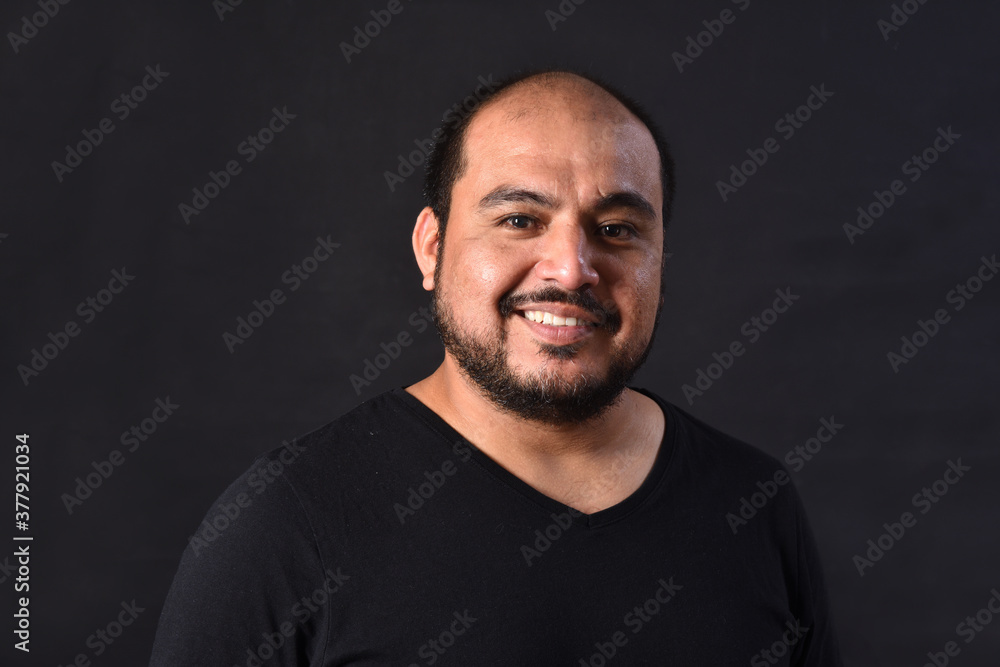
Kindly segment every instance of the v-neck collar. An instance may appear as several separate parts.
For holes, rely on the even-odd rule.
[[[539,491],[503,467],[465,438],[436,413],[414,396],[407,392],[404,387],[398,387],[391,392],[429,426],[440,435],[449,450],[454,442],[463,442],[469,444],[473,458],[483,469],[509,488],[543,509],[546,516],[552,513],[570,513],[579,525],[589,528],[604,526],[622,519],[640,507],[651,495],[664,478],[672,460],[676,446],[677,419],[665,402],[653,393],[642,388],[629,387],[654,400],[663,412],[665,421],[664,433],[651,469],[642,483],[630,496],[612,506],[591,514],[583,514]]]

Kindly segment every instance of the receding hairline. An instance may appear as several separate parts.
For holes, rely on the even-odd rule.
[[[458,138],[458,156],[455,183],[465,174],[468,165],[466,145],[469,136],[482,113],[516,96],[524,94],[525,89],[539,88],[547,93],[559,96],[566,100],[585,93],[590,103],[599,102],[605,119],[617,125],[630,123],[642,128],[656,149],[658,163],[662,161],[654,133],[641,118],[637,116],[611,92],[598,83],[576,73],[556,70],[536,73],[518,81],[503,89],[476,108],[467,120],[463,131]],[[537,112],[541,105],[535,103],[509,111],[502,117],[506,122],[515,121]],[[587,106],[586,111],[593,112],[594,106]],[[662,171],[662,163],[657,169]]]
[[[539,87],[548,95],[575,96],[567,99],[570,108],[591,109],[590,119],[578,114],[580,121],[593,121],[601,116],[605,117],[604,127],[616,132],[624,125],[633,126],[637,121],[641,129],[640,135],[650,135],[656,148],[663,199],[662,206],[664,229],[671,219],[676,187],[675,164],[670,147],[657,122],[641,104],[618,87],[588,73],[569,69],[544,69],[512,75],[490,86],[485,94],[476,89],[475,96],[480,103],[450,121],[447,114],[426,160],[424,187],[425,200],[436,216],[443,229],[450,214],[453,187],[467,172],[466,133],[481,110],[491,108],[496,101],[509,101],[509,95],[519,94],[529,87]],[[550,105],[537,97],[529,102],[512,106],[514,121],[521,114],[544,113],[544,108]],[[504,118],[493,117],[499,132],[503,132]],[[606,109],[598,114],[595,99]],[[621,106],[629,113],[623,115]]]
[[[534,89],[539,89],[552,96],[567,102],[584,94],[588,100],[587,111],[593,111],[596,104],[603,112],[605,116],[615,120],[636,122],[645,129],[653,140],[652,133],[642,120],[636,116],[613,94],[599,84],[575,73],[562,71],[549,71],[535,74],[514,83],[486,101],[475,110],[467,122],[466,133],[470,130],[477,119],[482,113]],[[509,121],[518,119],[534,112],[546,105],[536,102],[510,110],[504,115],[504,119]]]

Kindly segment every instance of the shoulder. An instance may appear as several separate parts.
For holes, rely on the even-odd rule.
[[[391,390],[369,399],[329,422],[309,432],[283,441],[257,458],[244,474],[248,482],[259,488],[280,477],[295,488],[322,480],[330,481],[330,475],[342,470],[345,476],[381,458],[386,449],[397,443],[406,419],[404,403]]]
[[[320,547],[341,543],[347,534],[357,536],[362,517],[367,523],[363,530],[377,531],[380,527],[372,524],[372,514],[389,507],[386,518],[398,522],[393,507],[414,483],[423,482],[425,471],[441,469],[442,461],[454,457],[453,444],[406,401],[401,388],[374,397],[319,428],[285,441],[258,457],[242,475],[239,482],[254,504],[274,505],[274,510],[260,516],[263,522],[294,512],[300,519],[300,528],[307,528],[315,535]],[[283,522],[278,533],[298,528]]]
[[[694,416],[651,391],[637,389],[657,402],[663,410],[667,424],[667,434],[673,434],[675,446],[694,463],[710,466],[716,473],[743,479],[771,476],[778,471],[787,472],[779,460],[763,450],[715,427]]]
[[[197,557],[211,542],[229,543],[253,550],[262,537],[282,543],[294,534],[305,542],[312,541],[315,504],[320,491],[328,487],[342,487],[358,474],[360,468],[373,458],[372,453],[379,448],[379,431],[396,408],[390,392],[365,402],[326,424],[302,435],[288,439],[257,457],[214,501],[190,543]]]

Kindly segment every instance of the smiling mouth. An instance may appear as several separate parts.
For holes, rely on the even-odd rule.
[[[526,310],[521,312],[522,316],[532,322],[559,327],[564,326],[568,327],[579,326],[596,327],[597,323],[580,318],[572,317],[563,317],[546,311],[538,310]]]

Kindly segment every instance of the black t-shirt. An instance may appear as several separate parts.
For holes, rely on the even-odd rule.
[[[611,665],[701,666],[842,665],[831,626],[819,560],[799,497],[783,469],[774,458],[708,426],[647,391],[665,413],[665,435],[650,474],[631,496],[613,507],[586,516],[535,490],[470,444],[435,413],[401,388],[371,399],[335,421],[261,457],[214,503],[189,543],[162,612],[151,663],[154,667],[294,665],[573,667]],[[611,483],[616,473],[614,464],[605,471]]]

